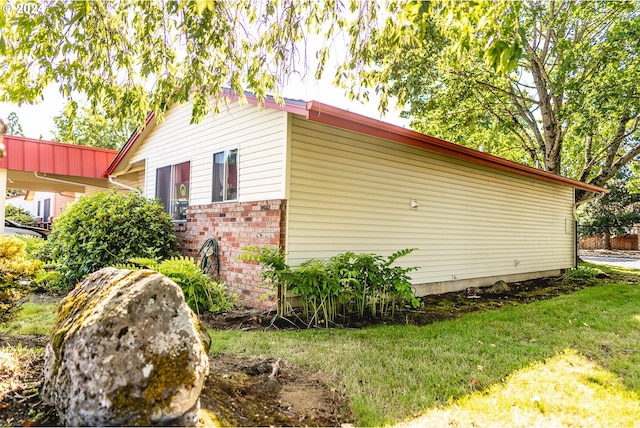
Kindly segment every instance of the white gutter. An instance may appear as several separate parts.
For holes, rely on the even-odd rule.
[[[137,188],[134,188],[125,184],[119,182],[113,179],[114,178],[110,175],[108,178],[109,183],[110,183],[125,189],[136,192],[141,193],[141,190]]]
[[[45,180],[51,181],[78,186],[85,187],[93,187],[101,189],[108,189],[108,187],[98,186],[85,183],[76,182],[49,177],[48,177],[44,175],[39,175],[38,172],[34,172],[34,176],[37,178]]]

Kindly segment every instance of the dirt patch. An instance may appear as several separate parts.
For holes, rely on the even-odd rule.
[[[321,373],[308,372],[292,366],[281,360],[244,358],[233,355],[220,355],[212,360],[211,374],[201,396],[201,404],[203,408],[213,411],[224,426],[338,426],[351,420],[347,399],[335,390],[328,388],[326,376]]]
[[[336,390],[327,386],[329,379],[321,373],[308,372],[278,360],[249,358],[240,356],[220,355],[210,360],[211,368],[201,396],[201,405],[205,422],[207,414],[224,426],[337,426],[352,420],[347,399]],[[46,337],[0,335],[0,348],[9,352],[18,347],[37,351],[22,358],[22,365],[17,373],[10,370],[9,361],[0,361],[0,416],[0,426],[63,426],[53,407],[43,403],[39,394],[42,383],[42,374],[44,362],[43,349],[46,344]],[[5,354],[0,354],[0,360],[7,359]]]

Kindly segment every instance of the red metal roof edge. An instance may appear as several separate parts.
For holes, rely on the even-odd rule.
[[[313,121],[374,136],[425,149],[475,163],[518,174],[564,185],[596,193],[607,193],[606,189],[531,167],[496,156],[398,126],[316,101],[310,101],[307,106],[308,111],[307,118]]]
[[[51,145],[55,147],[62,147],[66,148],[73,147],[79,147],[83,150],[102,152],[109,154],[118,152],[112,149],[101,148],[90,146],[78,145],[66,143],[43,140],[32,138],[19,136],[7,135],[3,135],[4,141],[11,140],[36,143],[41,144]]]
[[[135,144],[141,135],[148,126],[153,118],[155,117],[155,112],[150,111],[147,115],[144,126],[140,130],[136,130],[130,137],[123,147],[119,150],[105,172],[105,177],[109,177],[129,151]]]

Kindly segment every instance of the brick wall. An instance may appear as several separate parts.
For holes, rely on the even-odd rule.
[[[180,252],[184,255],[195,257],[202,244],[209,238],[213,238],[218,242],[220,259],[220,275],[229,290],[238,294],[245,306],[267,309],[275,307],[275,297],[265,300],[261,297],[266,293],[275,291],[271,288],[262,286],[261,266],[254,262],[238,260],[239,256],[243,253],[242,248],[248,246],[274,246],[284,248],[284,237],[286,214],[286,200],[269,200],[265,201],[238,203],[220,203],[188,206],[186,223],[176,225],[176,233],[178,237]]]
[[[611,250],[622,250],[626,251],[631,250],[639,250],[638,235],[634,234],[627,235],[611,237]],[[604,235],[594,235],[580,241],[579,248],[587,250],[605,249],[604,239]]]

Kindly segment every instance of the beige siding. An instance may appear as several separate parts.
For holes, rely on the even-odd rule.
[[[205,204],[211,203],[213,154],[220,151],[238,148],[239,190],[238,200],[242,202],[255,200],[280,199],[284,197],[284,174],[286,135],[286,113],[271,109],[262,109],[255,106],[241,106],[235,102],[223,108],[218,116],[208,117],[197,125],[190,124],[191,114],[191,104],[175,106],[168,111],[164,122],[156,126],[140,146],[130,163],[146,160],[145,194],[151,197],[155,196],[155,184],[156,170],[161,167],[191,161],[190,205]]]
[[[290,263],[296,264],[310,257],[328,257],[343,251],[372,252],[387,255],[404,248],[418,248],[402,261],[403,266],[421,266],[412,276],[416,284],[510,275],[567,268],[573,265],[573,189],[472,164],[419,149],[315,123],[293,116],[287,242]],[[419,203],[418,209],[410,209],[411,197]]]

